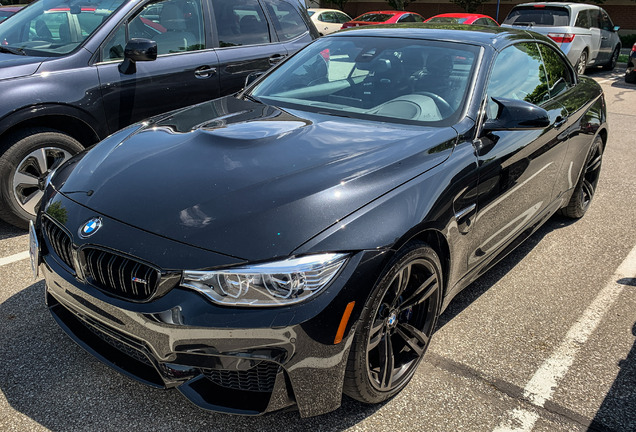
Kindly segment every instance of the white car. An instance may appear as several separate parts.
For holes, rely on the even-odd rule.
[[[343,23],[350,21],[352,17],[341,11],[333,9],[315,8],[309,8],[307,11],[311,19],[321,36],[332,33],[341,29]]]
[[[556,42],[576,69],[579,74],[583,74],[588,66],[602,66],[607,70],[613,70],[620,54],[621,43],[618,34],[619,27],[614,25],[606,11],[595,5],[572,3],[548,2],[541,3],[527,3],[518,5],[513,8],[501,25],[503,27],[522,27],[546,35]]]

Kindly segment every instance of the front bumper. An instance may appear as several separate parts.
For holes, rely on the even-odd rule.
[[[133,302],[111,296],[81,278],[53,252],[50,241],[38,230],[41,243],[40,271],[46,280],[46,301],[53,318],[73,340],[104,363],[132,378],[155,387],[176,388],[191,401],[202,408],[220,412],[247,415],[257,415],[296,405],[302,417],[314,416],[337,409],[340,405],[347,358],[357,320],[380,269],[384,253],[376,251],[355,254],[330,287],[310,301],[288,307],[252,309],[231,308],[215,305],[196,292],[176,286],[160,297],[147,302]],[[347,303],[356,302],[341,343],[334,343],[334,338]],[[70,221],[66,227],[69,234],[78,221]],[[73,238],[74,249],[80,240]],[[109,226],[115,225],[116,221],[108,220]],[[147,232],[137,236],[153,236]]]
[[[46,281],[46,302],[53,317],[75,342],[106,364],[128,376],[151,386],[168,388],[175,387],[191,401],[203,408],[215,411],[247,415],[257,415],[297,404],[302,417],[312,416],[335,410],[340,404],[346,359],[353,335],[351,331],[339,345],[327,345],[316,341],[305,332],[301,324],[265,329],[200,328],[162,322],[167,320],[178,321],[178,315],[187,311],[177,307],[153,314],[121,309],[99,300],[72,285],[55,273],[45,260],[41,267]],[[195,293],[183,292],[179,295],[200,297]],[[189,298],[185,303],[200,300]]]

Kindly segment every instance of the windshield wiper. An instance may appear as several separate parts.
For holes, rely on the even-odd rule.
[[[250,100],[250,101],[262,104],[262,102],[258,99],[253,96],[250,95],[246,93],[244,95],[243,93],[243,98]]]
[[[16,55],[22,55],[26,56],[27,55],[23,48],[16,48],[0,45],[0,52],[4,52],[9,53]]]

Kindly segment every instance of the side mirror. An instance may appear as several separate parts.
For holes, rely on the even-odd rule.
[[[136,67],[135,63],[139,61],[154,61],[157,57],[157,42],[146,39],[139,38],[137,39],[131,39],[126,45],[124,52],[124,61],[119,66],[119,71],[123,74],[131,74],[136,72]]]
[[[245,80],[245,83],[244,88],[246,88],[264,73],[265,72],[250,72],[252,73],[248,74]]]
[[[550,125],[550,120],[547,111],[533,104],[524,101],[504,98],[491,98],[498,106],[498,112],[495,119],[489,119],[484,122],[482,129],[484,132],[502,130],[519,130],[542,129]]]

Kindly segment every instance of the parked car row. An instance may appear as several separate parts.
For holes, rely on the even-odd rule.
[[[575,66],[579,74],[583,74],[588,67],[601,66],[608,70],[614,69],[620,53],[621,45],[618,33],[619,27],[614,25],[606,11],[596,5],[556,2],[526,3],[515,6],[504,20],[501,26],[508,27],[522,27],[546,35],[555,41]],[[367,25],[412,22],[419,22],[453,24],[468,24],[490,26],[498,26],[498,22],[486,15],[459,13],[442,14],[426,19],[417,13],[400,11],[376,11],[368,12],[356,18],[345,21],[349,16],[339,11],[321,9],[312,19],[323,35],[342,29]],[[324,24],[325,20],[331,19],[334,13],[338,13],[338,21],[328,21],[333,24]]]
[[[378,24],[410,23],[417,22],[425,22],[441,24],[470,24],[490,26],[498,26],[497,22],[487,15],[463,13],[443,14],[438,15],[425,19],[420,15],[413,12],[389,10],[385,11],[373,11],[365,13],[353,19],[342,11],[331,9],[311,8],[307,10],[311,17],[312,21],[322,36],[343,29]]]

